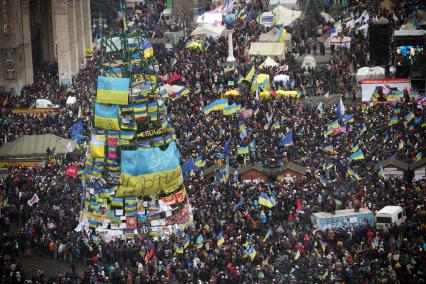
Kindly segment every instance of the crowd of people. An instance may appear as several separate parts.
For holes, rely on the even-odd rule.
[[[74,230],[79,223],[82,189],[80,178],[65,176],[67,166],[80,164],[84,153],[66,156],[61,162],[36,168],[17,167],[8,169],[7,176],[0,179],[2,202],[0,221],[0,278],[2,283],[23,283],[26,278],[34,283],[201,283],[352,283],[359,281],[379,283],[420,283],[425,282],[426,180],[413,182],[412,176],[396,179],[385,180],[376,169],[380,161],[391,158],[411,162],[426,155],[424,123],[426,112],[415,100],[405,99],[394,104],[366,105],[345,105],[345,115],[353,115],[352,119],[337,118],[334,105],[311,105],[298,98],[259,99],[244,82],[240,87],[240,96],[228,99],[252,111],[252,115],[243,119],[248,134],[241,139],[239,127],[242,120],[239,115],[225,116],[221,112],[203,113],[203,107],[218,98],[228,89],[227,82],[246,75],[254,64],[257,68],[264,59],[247,57],[245,50],[249,43],[268,30],[255,22],[239,21],[234,30],[236,67],[227,73],[223,67],[227,54],[227,43],[224,37],[208,41],[206,49],[185,49],[183,40],[171,53],[160,47],[155,47],[155,56],[159,66],[159,75],[179,73],[192,93],[175,101],[168,101],[168,110],[174,125],[182,161],[201,156],[206,160],[206,168],[215,165],[227,142],[231,138],[231,166],[238,169],[257,161],[266,167],[277,167],[291,160],[308,169],[301,181],[278,180],[271,175],[268,181],[256,184],[239,182],[237,177],[230,177],[226,182],[214,183],[199,173],[184,181],[193,210],[193,226],[187,228],[185,234],[191,241],[182,254],[176,252],[175,245],[185,246],[183,239],[179,234],[157,239],[149,235],[126,240],[117,239],[107,243],[95,234]],[[91,62],[76,75],[69,86],[59,86],[55,66],[48,66],[38,74],[34,84],[4,95],[1,114],[0,140],[2,144],[27,134],[53,133],[68,138],[70,126],[81,118],[88,137],[97,78],[103,54],[100,50]],[[328,69],[303,70],[292,66],[292,54],[316,53],[306,31],[294,26],[294,48],[280,64],[289,66],[290,83],[286,85],[271,85],[271,90],[319,87],[315,94],[334,93],[351,93],[354,88],[348,75],[357,67],[368,65],[367,41],[362,33],[348,31],[354,42],[349,50],[334,51]],[[314,229],[310,221],[313,212],[363,207],[376,211],[387,205],[396,205],[405,208],[407,221],[400,226],[382,230],[370,225],[359,228],[348,227],[324,231]],[[64,263],[64,269],[54,277],[41,271],[30,276],[19,260],[30,255],[51,258]],[[151,9],[149,5],[142,7],[143,15],[139,27],[141,34],[160,36],[165,28],[156,24],[163,7],[158,3]],[[55,113],[32,115],[13,113],[12,108],[30,107],[39,98],[45,98],[60,106]],[[352,3],[347,12],[358,16],[367,9],[371,18],[391,15],[360,3]],[[392,17],[394,28],[398,28],[416,5],[404,0],[399,10],[395,9],[396,20]],[[277,203],[270,209],[257,202],[260,191],[276,197]],[[356,146],[363,151],[365,159],[348,161]],[[344,130],[325,135],[336,118]],[[257,146],[246,155],[238,155],[237,149],[253,143]],[[293,133],[292,146],[280,145],[281,139],[289,132]],[[253,1],[247,8],[260,13],[263,7],[261,1]],[[272,77],[283,72],[276,68],[263,70]],[[76,96],[77,104],[66,106],[67,96]],[[40,200],[32,206],[26,204],[36,193]],[[85,263],[84,274],[76,270],[76,263]],[[224,244],[218,245],[218,232],[223,232]],[[360,179],[348,174],[348,165]],[[398,122],[392,125],[388,123],[395,115]],[[412,112],[415,118],[405,119]]]

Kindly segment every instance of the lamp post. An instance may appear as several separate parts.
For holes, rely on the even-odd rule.
[[[226,14],[224,17],[224,23],[225,23],[228,35],[228,56],[226,60],[227,63],[229,64],[233,64],[237,61],[236,60],[233,53],[233,36],[232,36],[234,24],[235,24],[235,15],[231,13],[230,14]]]
[[[103,36],[103,33],[108,27],[106,23],[108,21],[104,18],[102,18],[101,12],[100,15],[98,19],[93,19],[93,27],[92,25],[93,30],[99,29],[98,30],[98,36]]]

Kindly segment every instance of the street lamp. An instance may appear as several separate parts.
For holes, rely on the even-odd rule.
[[[93,19],[93,27],[92,25],[93,30],[99,29],[98,30],[98,37],[99,35],[101,36],[103,35],[103,31],[105,31],[108,27],[106,23],[108,21],[104,18],[102,18],[101,12],[100,15],[98,19]]]
[[[236,19],[235,20],[235,15],[231,13],[224,15],[224,23],[225,23],[228,35],[228,56],[226,60],[227,63],[232,64],[236,62],[236,60],[233,53],[233,36],[232,38],[233,29]]]

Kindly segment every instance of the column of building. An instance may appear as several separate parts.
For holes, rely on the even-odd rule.
[[[57,54],[57,58],[59,74],[59,80],[63,83],[67,83],[71,81],[72,75],[71,55],[69,30],[68,23],[69,23],[68,16],[68,0],[53,0],[53,10],[55,21],[55,35]]]
[[[85,50],[86,48],[84,38],[84,23],[83,0],[75,0],[76,21],[76,31],[78,46],[78,61],[80,65],[84,62],[85,54]]]
[[[31,40],[30,17],[30,13],[29,0],[20,0],[21,10],[22,32],[22,48],[20,52],[24,53],[23,54],[23,63],[24,73],[22,77],[17,80],[21,79],[20,80],[19,85],[21,86],[33,83],[33,70],[32,49]]]

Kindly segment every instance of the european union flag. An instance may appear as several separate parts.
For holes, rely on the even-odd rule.
[[[293,139],[292,132],[288,132],[281,140],[280,142],[280,146],[289,146],[293,144]]]

